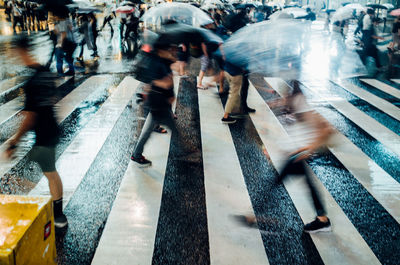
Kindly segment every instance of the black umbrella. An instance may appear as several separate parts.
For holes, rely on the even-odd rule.
[[[386,6],[378,4],[368,4],[367,7],[370,7],[374,9],[388,9]]]
[[[201,28],[196,28],[188,25],[177,23],[173,23],[175,24],[166,25],[163,29],[159,34],[159,36],[153,45],[154,47],[167,46],[171,44],[191,43],[196,44],[205,43],[209,50],[211,52],[215,51],[223,42],[223,40],[209,30]]]
[[[242,9],[251,8],[255,8],[256,6],[257,5],[250,3],[246,3],[248,4],[240,4],[235,7],[237,9]]]

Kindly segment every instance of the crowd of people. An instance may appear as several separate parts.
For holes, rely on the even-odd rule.
[[[221,115],[221,121],[226,124],[232,124],[245,115],[257,112],[247,104],[250,71],[246,66],[236,64],[227,58],[222,47],[223,41],[250,23],[257,23],[267,19],[273,12],[272,8],[258,7],[241,7],[234,10],[216,6],[205,10],[213,20],[198,31],[191,27],[191,31],[196,33],[196,38],[177,40],[165,37],[168,33],[168,28],[184,32],[188,30],[170,17],[163,21],[166,31],[160,32],[155,42],[148,45],[144,41],[135,72],[136,78],[147,84],[146,94],[141,96],[145,101],[145,105],[150,111],[130,160],[140,166],[151,166],[151,161],[143,157],[144,147],[152,132],[167,132],[159,125],[165,125],[175,134],[180,134],[174,122],[176,118],[171,107],[175,99],[172,66],[178,64],[178,74],[185,79],[188,74],[186,68],[191,57],[200,58],[200,70],[197,85],[197,89],[207,89],[213,86],[203,81],[206,74],[212,69],[219,94],[229,93],[224,111]],[[25,117],[19,130],[9,142],[8,155],[12,155],[21,137],[29,130],[34,130],[36,134],[36,143],[29,156],[32,160],[38,162],[49,182],[50,190],[54,203],[55,222],[57,227],[67,226],[67,220],[62,211],[62,183],[55,167],[55,147],[58,141],[59,129],[54,117],[53,105],[46,99],[47,91],[54,90],[54,84],[44,81],[49,68],[38,64],[29,53],[29,40],[20,36],[15,43],[15,48],[26,66],[33,68],[36,73],[25,86],[26,98],[24,113]],[[285,80],[293,87],[282,101],[275,103],[285,105],[287,109],[299,122],[303,122],[313,133],[308,132],[307,139],[288,154],[288,160],[277,182],[281,181],[287,174],[302,174],[307,176],[307,182],[310,188],[317,215],[316,220],[304,226],[305,232],[329,231],[331,226],[322,202],[308,175],[304,161],[326,144],[333,131],[329,124],[309,107],[296,80]],[[115,10],[110,9],[106,13],[101,27],[99,29],[95,12],[73,13],[66,5],[46,10],[47,26],[54,45],[57,72],[61,75],[74,75],[74,53],[78,45],[82,48],[77,59],[81,62],[85,44],[91,51],[94,58],[99,56],[96,43],[98,31],[109,25],[113,37],[114,30],[112,21],[116,16]],[[25,2],[17,2],[13,0],[6,4],[15,31],[17,24],[24,30],[34,27],[39,28],[38,23],[44,19],[37,19],[37,12],[43,12],[35,3]],[[363,56],[373,56],[379,68],[380,64],[377,54],[375,40],[379,38],[373,29],[374,11],[368,9],[360,27],[364,52]],[[122,16],[119,37],[124,40],[131,32],[138,35],[139,18],[145,11],[141,10],[138,14],[132,13]],[[309,7],[305,15],[297,18],[313,22],[317,18]],[[333,31],[342,35],[345,22],[335,20]],[[220,38],[210,40],[203,31],[213,33]],[[395,31],[396,39],[390,49],[398,49],[398,33]],[[181,144],[182,156],[187,153],[186,147]],[[68,65],[68,71],[64,72],[63,63],[64,59]],[[225,91],[225,80],[229,87],[229,92]],[[295,135],[296,140],[303,137]]]

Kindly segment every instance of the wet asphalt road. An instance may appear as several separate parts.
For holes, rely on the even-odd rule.
[[[180,153],[176,145],[177,137],[172,137],[168,163],[166,171],[152,264],[210,264],[203,166],[201,157],[201,137],[195,77],[199,68],[199,60],[193,60],[190,67],[192,77],[181,81],[177,102],[178,129],[182,130],[182,138],[188,148],[200,152],[198,160],[188,162],[172,159]],[[123,176],[129,162],[129,158],[143,124],[143,108],[132,99],[131,103],[126,106],[109,136],[65,209],[70,223],[68,229],[58,235],[57,244],[59,264],[90,264]],[[277,173],[272,164],[264,155],[261,140],[249,116],[229,127],[255,214],[260,219],[259,228],[270,264],[324,264],[309,235],[302,233],[303,222],[283,185],[272,186]],[[332,195],[378,258],[382,264],[397,264],[400,257],[400,226],[330,152],[309,159],[309,165]],[[60,100],[90,76],[102,73],[112,74],[113,78],[85,101],[61,124],[62,136],[57,151],[57,157],[63,152],[73,139],[99,109],[109,96],[108,86],[117,85],[131,70],[133,62],[119,54],[119,46],[117,38],[110,39],[110,32],[106,31],[98,39],[100,58],[97,66],[88,61],[89,66],[79,68],[75,79],[58,88]],[[332,124],[400,183],[399,157],[310,91],[307,86],[309,80],[306,75],[302,81],[302,88],[309,99],[320,103],[313,106]],[[25,194],[28,190],[25,184],[39,182],[40,170],[23,158],[1,181],[1,192],[8,194]],[[321,84],[329,95],[339,95],[399,135],[400,123],[381,111],[329,81]],[[29,75],[29,71],[8,57],[10,36],[0,36],[0,66],[6,62],[10,67],[0,69],[0,80],[18,76]],[[50,45],[45,33],[35,33],[34,53],[40,62],[47,62]],[[6,140],[18,126],[20,118],[15,117],[0,126],[0,141]],[[399,100],[362,83],[356,77],[352,82],[398,106]],[[277,94],[271,95],[258,88],[261,96],[267,101],[278,98]],[[290,123],[285,116],[273,109],[283,125]],[[254,78],[252,82],[263,86],[263,82]],[[25,147],[28,151],[33,141],[27,141]],[[379,79],[387,82],[388,76],[380,75]],[[225,104],[227,96],[222,96],[221,100]],[[13,182],[17,178],[25,181]],[[90,57],[86,52],[85,56],[89,61]]]

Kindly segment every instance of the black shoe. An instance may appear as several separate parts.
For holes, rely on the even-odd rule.
[[[68,71],[64,74],[67,76],[74,76],[75,74],[75,72],[73,71]]]
[[[255,109],[248,107],[244,109],[245,112],[250,113],[254,113],[257,111]]]
[[[247,114],[245,113],[233,113],[229,114],[230,117],[234,119],[241,119],[245,118]]]
[[[68,221],[66,217],[62,212],[59,216],[55,216],[54,219],[54,224],[56,228],[63,228],[68,225]]]
[[[313,222],[309,223],[304,226],[304,232],[308,233],[327,232],[331,231],[331,224],[329,218],[327,222],[323,222],[316,218]]]
[[[221,121],[222,123],[227,124],[232,124],[236,122],[236,119],[233,118],[228,116],[228,118],[222,118]]]
[[[137,157],[132,156],[131,159],[133,161],[137,163],[139,167],[146,167],[151,166],[152,162],[151,161],[146,159],[142,154],[141,156],[136,158]]]

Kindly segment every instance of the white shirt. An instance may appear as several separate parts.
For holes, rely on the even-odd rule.
[[[363,26],[362,30],[371,30],[372,26],[372,20],[371,16],[367,14],[367,15],[364,16],[363,21]]]

